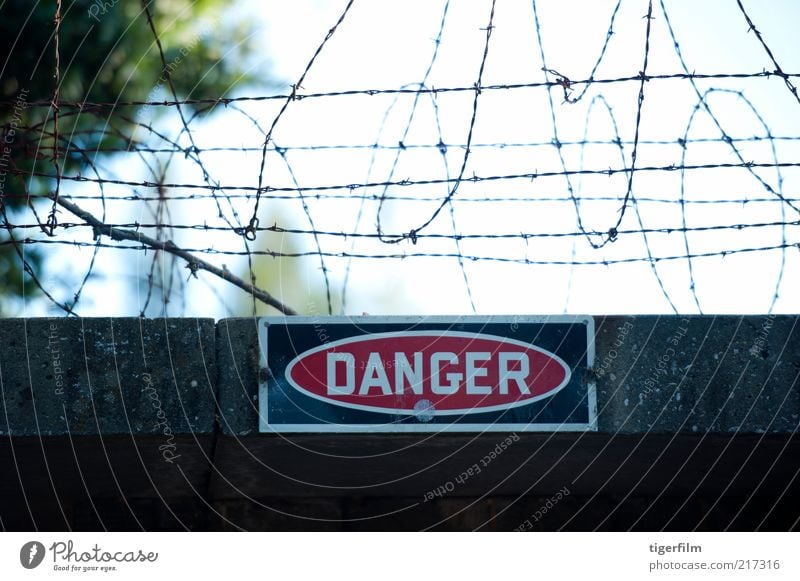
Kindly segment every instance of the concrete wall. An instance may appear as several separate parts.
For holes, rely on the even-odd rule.
[[[513,444],[478,472],[462,477],[509,434],[402,435],[398,434],[259,435],[257,410],[258,362],[256,319],[159,319],[0,319],[0,528],[228,529],[414,529],[425,528],[550,529],[707,528],[788,528],[797,527],[800,457],[796,435],[800,419],[800,333],[797,316],[659,317],[596,317],[596,363],[592,372],[598,392],[598,432],[578,434],[517,434]]]

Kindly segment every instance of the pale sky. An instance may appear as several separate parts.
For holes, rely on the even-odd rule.
[[[415,96],[355,95],[292,101],[274,133],[274,144],[287,148],[285,160],[272,149],[267,156],[266,185],[303,187],[456,177],[463,158],[464,147],[450,147],[443,158],[436,144],[465,144],[475,96],[473,90],[420,97],[412,124],[406,129]],[[648,262],[599,266],[540,265],[478,260],[465,263],[465,273],[478,314],[665,313],[673,312]],[[445,1],[357,2],[318,58],[298,93],[413,87],[423,79],[434,50]],[[632,194],[640,202],[628,208],[619,230],[682,227],[680,204],[645,200],[685,201],[686,227],[798,221],[797,213],[762,186],[753,173],[786,198],[799,198],[800,169],[788,167],[777,170],[735,168],[686,171],[683,193],[679,171],[635,173]],[[562,172],[546,88],[518,88],[481,92],[466,177]],[[453,216],[446,207],[422,234],[453,234],[469,234],[575,233],[576,213],[564,176],[463,183],[453,198]],[[465,278],[455,258],[409,257],[402,259],[355,259],[350,262],[346,314],[472,314]],[[645,83],[637,166],[712,165],[739,161],[705,111],[691,115],[699,99],[687,80],[652,80]],[[797,312],[800,307],[800,254],[797,248],[695,259],[692,263],[699,305],[706,313],[760,313],[769,311],[781,267],[785,259],[775,312]],[[616,138],[609,107],[625,151],[610,145],[561,145],[566,170],[622,168],[630,163],[640,82],[591,85],[577,104],[564,103],[561,89],[551,89],[559,141],[610,141]],[[699,73],[748,73],[775,69],[732,0],[695,2],[671,0],[665,5],[688,68]],[[258,24],[256,39],[281,93],[294,83],[347,2],[343,1],[301,0],[290,2],[239,2]],[[697,81],[700,92],[712,89],[707,102],[731,139],[763,137],[768,133],[745,99],[749,100],[775,137],[800,137],[800,106],[779,77]],[[547,66],[572,80],[587,79],[598,57],[617,0],[589,2],[536,1]],[[544,82],[531,0],[500,0],[497,6],[482,85]],[[471,87],[476,81],[484,46],[491,1],[452,0],[427,87]],[[607,261],[648,256],[642,234],[627,234],[597,251],[582,236],[461,240],[462,254],[536,262]],[[150,258],[139,253],[104,250],[97,271],[103,277],[87,288],[83,314],[138,314],[139,306],[124,299],[125,276],[146,276]],[[642,69],[647,0],[623,0],[597,80],[637,75]],[[334,190],[351,198],[305,200],[316,230],[375,234],[379,204],[362,196],[382,196],[383,187]],[[800,4],[790,1],[750,2],[743,3],[785,72],[800,73],[800,47],[796,31]],[[604,232],[615,223],[627,185],[626,174],[570,177],[585,228]],[[448,193],[448,184],[390,188],[384,193],[417,199],[385,202],[379,217],[386,234],[406,233],[424,223],[439,204],[419,198],[440,198]],[[199,147],[261,147],[263,136],[243,114],[229,109],[194,127]],[[691,254],[783,244],[784,235],[778,226],[689,233],[687,237]],[[419,239],[390,245],[374,240],[322,236],[322,251],[372,254],[455,253],[454,240]],[[224,317],[234,303],[241,305],[242,293],[204,273],[201,281],[189,280],[186,309],[172,314]],[[260,151],[203,154],[212,177],[225,185],[256,186]],[[658,0],[654,2],[648,75],[683,73]],[[690,290],[686,259],[657,263],[664,289],[680,313],[699,312]],[[309,230],[309,220],[298,197],[288,200],[262,200],[261,224]],[[769,141],[735,142],[745,161],[795,163],[800,159],[798,140],[776,139],[774,157]],[[212,202],[191,201],[173,206],[174,222],[223,225]],[[239,236],[180,231],[174,239],[179,245],[243,251]],[[647,240],[653,256],[685,256],[687,243],[681,233],[652,233]],[[300,258],[298,267],[308,292],[318,295],[323,281],[318,257]],[[240,108],[268,128],[282,102],[244,103]],[[179,160],[169,181],[202,184],[202,176],[189,161]],[[288,235],[271,249],[316,250],[311,235]],[[325,258],[334,290],[341,290],[349,260]],[[107,167],[119,177],[143,180],[142,165],[121,160]],[[287,303],[302,311],[309,300],[296,285],[283,289]],[[208,260],[240,272],[247,267],[244,258],[210,255]],[[252,211],[252,200],[237,200],[234,207],[245,224]],[[407,147],[394,164],[397,150],[362,147],[376,143],[393,146],[402,141]],[[785,228],[785,243],[800,242],[797,224]],[[109,209],[112,218],[130,219],[128,206]],[[281,281],[258,281],[281,295]],[[702,202],[764,198],[745,204]],[[684,136],[713,142],[676,144]],[[349,146],[336,149],[296,149],[310,146]],[[524,201],[479,201],[510,196]],[[262,234],[253,247],[265,248]],[[611,201],[585,201],[593,197],[608,197]],[[251,87],[239,94],[264,92]]]

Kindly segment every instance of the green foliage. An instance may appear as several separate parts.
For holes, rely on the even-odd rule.
[[[227,16],[225,0],[78,0],[63,3],[59,37],[60,101],[87,103],[107,103],[172,99],[168,75],[179,98],[217,98],[229,95],[233,87],[251,82],[255,73],[244,73],[250,54],[248,23]],[[55,1],[7,0],[0,4],[0,55],[8,55],[0,70],[0,98],[8,103],[23,95],[27,103],[52,100],[55,87]],[[54,180],[31,177],[32,172],[55,174],[53,110],[46,106],[30,106],[21,113],[20,129],[12,129],[15,113],[12,105],[6,104],[0,110],[0,136],[10,148],[8,166],[23,172],[21,176],[7,175],[0,200],[4,222],[13,222],[25,205],[33,205],[41,218],[46,217],[51,201],[42,198],[54,190]],[[58,127],[60,168],[63,173],[88,175],[106,147],[129,147],[136,136],[138,106],[120,106],[113,108],[61,107]],[[4,231],[0,235],[0,273],[3,277],[2,296],[21,296],[25,277],[14,247],[6,243],[11,235]],[[143,5],[148,5],[165,54],[166,72]],[[25,249],[33,267],[41,262],[36,245]],[[183,110],[188,117],[195,112],[187,105]],[[74,148],[90,150],[92,155],[79,153]],[[25,290],[26,297],[31,295],[30,284]]]

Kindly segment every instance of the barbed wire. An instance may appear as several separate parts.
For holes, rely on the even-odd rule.
[[[150,254],[142,316],[158,289],[166,306],[170,294],[186,292],[187,282],[203,270],[247,292],[251,298],[288,314],[297,312],[278,296],[256,285],[256,257],[317,260],[328,313],[334,313],[337,293],[345,310],[354,261],[429,259],[456,260],[470,309],[479,310],[469,269],[479,262],[569,267],[570,286],[575,267],[646,264],[664,300],[675,313],[680,310],[660,263],[682,261],[687,265],[688,291],[697,312],[704,312],[697,290],[697,261],[758,253],[781,253],[769,310],[777,303],[793,249],[800,249],[800,198],[794,193],[800,176],[799,135],[788,126],[775,133],[761,103],[747,91],[779,78],[800,105],[794,81],[800,73],[788,73],[740,0],[736,4],[774,70],[696,73],[687,63],[679,37],[664,2],[613,2],[587,76],[577,81],[558,63],[544,36],[539,2],[533,1],[532,34],[543,81],[487,82],[504,5],[488,0],[482,9],[481,41],[471,65],[472,82],[434,86],[448,30],[458,25],[449,15],[450,1],[443,1],[430,54],[419,80],[396,87],[304,91],[304,84],[358,5],[349,0],[287,93],[185,99],[176,90],[150,6],[143,2],[143,10],[167,84],[168,99],[99,102],[60,99],[59,33],[63,18],[58,0],[54,8],[55,87],[49,99],[32,99],[26,106],[49,113],[16,129],[28,137],[13,146],[24,157],[50,164],[8,168],[7,174],[20,185],[18,193],[2,192],[3,246],[13,246],[25,272],[51,303],[73,315],[84,289],[93,279],[99,253],[109,249]],[[288,112],[307,105],[339,108],[348,99],[380,111],[373,141],[358,135],[329,142],[293,137]],[[32,248],[92,248],[92,254],[68,301],[48,285],[24,252]],[[512,130],[508,139],[493,139],[482,124],[491,125],[495,96],[511,99],[521,94],[545,104],[532,112],[538,128],[524,137]],[[659,136],[650,102],[661,98],[661,87],[678,82],[693,94],[682,124]],[[210,136],[200,120],[209,112],[243,121],[258,134],[257,140],[232,146]],[[642,44],[633,73],[601,76],[622,27]],[[650,72],[656,27],[666,32],[681,70]],[[753,126],[731,127],[716,99],[727,99],[749,115]],[[246,258],[247,266],[241,277],[211,260],[214,255]],[[146,106],[177,114],[177,124],[143,119],[137,112]],[[264,248],[260,234],[280,234],[302,249]],[[67,133],[59,127],[85,116],[95,117],[103,122]],[[592,122],[600,114],[609,121],[607,137],[592,132]],[[702,212],[731,206],[754,209],[750,215]],[[297,203],[305,226],[277,211]],[[709,179],[726,182],[726,190],[688,184]],[[456,102],[461,122],[457,136],[448,124]],[[529,244],[569,241],[571,247],[537,247],[533,256]],[[32,179],[49,185],[47,195],[31,194]],[[242,173],[229,172],[230,156],[241,156]],[[632,19],[624,9],[632,4],[647,11]],[[621,114],[611,101],[628,103],[632,94],[636,101]],[[586,112],[577,138],[572,115]],[[754,243],[756,235],[776,237],[776,243]],[[565,227],[563,208],[571,208],[573,224]],[[696,129],[702,117],[711,123],[704,135]],[[9,210],[6,201],[24,202],[22,209]],[[342,154],[355,160],[342,172]],[[410,245],[388,253],[380,247]],[[182,261],[189,277],[177,276]],[[527,224],[520,213],[531,213]]]
[[[67,181],[107,185],[117,185],[156,189],[160,188],[177,189],[196,189],[214,191],[227,190],[275,193],[288,192],[327,192],[337,190],[355,190],[363,188],[406,187],[489,182],[520,180],[530,181],[539,179],[586,175],[597,176],[613,176],[619,174],[654,172],[682,172],[696,170],[763,169],[800,168],[800,162],[758,162],[745,160],[738,162],[695,164],[650,165],[634,168],[626,167],[567,170],[563,171],[536,171],[528,173],[517,173],[463,177],[394,180],[357,183],[336,183],[323,185],[289,186],[265,186],[261,188],[257,186],[227,184],[202,184],[194,182],[174,182],[138,181],[108,178],[95,178],[79,175],[62,175],[60,180]],[[55,175],[45,172],[27,172],[23,170],[13,169],[8,172],[13,175],[47,178],[55,178]],[[800,212],[800,208],[792,207],[795,211]],[[781,200],[789,204],[788,199]]]
[[[226,250],[209,247],[180,248],[187,253],[232,256],[267,256],[271,258],[299,258],[310,257],[347,258],[370,260],[379,259],[443,258],[458,259],[459,253],[433,252],[403,252],[370,254],[342,252],[319,252],[315,251],[297,252],[287,252],[272,250]],[[661,256],[644,256],[609,259],[581,260],[538,260],[525,257],[514,257],[483,255],[460,255],[466,261],[481,262],[485,261],[526,265],[553,266],[609,266],[621,264],[661,262],[686,260],[685,253]],[[46,239],[36,240],[30,238],[16,241],[23,244],[64,245],[78,247],[99,247],[108,249],[144,251],[153,250],[154,244],[148,243],[130,245]],[[737,248],[708,252],[694,253],[692,258],[700,258],[729,257],[734,255],[788,249],[796,249],[800,251],[800,243],[794,243],[754,247]],[[281,310],[280,306],[272,305],[271,299],[262,301]],[[12,244],[8,241],[3,241],[0,245]],[[291,308],[286,314],[296,314]],[[186,268],[191,268],[191,260]],[[225,276],[220,277],[227,280]]]
[[[563,88],[563,79],[555,81],[549,81],[518,83],[497,83],[484,85],[478,88],[473,85],[443,87],[399,88],[373,88],[304,93],[297,92],[231,97],[170,99],[156,100],[122,100],[115,102],[76,101],[60,100],[56,104],[61,108],[72,108],[84,113],[107,109],[115,110],[128,107],[137,108],[145,106],[170,108],[180,105],[206,105],[214,108],[220,105],[225,106],[234,103],[272,101],[297,101],[359,96],[427,95],[434,96],[448,93],[505,91],[522,89],[553,88]],[[741,80],[777,77],[783,79],[800,78],[800,73],[787,73],[775,70],[771,71],[764,69],[760,71],[741,72],[698,73],[694,72],[650,74],[644,76],[646,81]],[[587,85],[603,85],[642,81],[643,76],[638,74],[604,78],[569,79],[570,86]],[[49,107],[54,104],[52,100],[33,100],[28,103],[28,107]],[[14,100],[0,100],[0,105],[8,106],[13,105]]]
[[[725,230],[740,231],[751,228],[800,226],[800,220],[753,223],[719,224],[703,226],[663,227],[632,229],[622,229],[617,232],[618,236],[660,233],[668,234]],[[417,233],[417,240],[431,239],[458,240],[481,239],[523,239],[577,237],[583,236],[587,233],[581,230],[566,232],[541,232],[495,233]],[[282,227],[275,224],[271,226],[259,226],[254,229],[258,232],[269,232],[310,236],[315,237],[328,236],[332,237],[380,239],[384,236],[402,236],[402,234],[368,233],[352,231],[331,231]],[[223,226],[211,226],[204,224],[190,224],[170,223],[169,227],[174,230],[194,230],[208,232],[230,232],[230,228]],[[134,223],[103,223],[102,228],[155,229],[164,229],[164,223]],[[94,230],[97,226],[84,222],[65,222],[59,224],[59,228],[67,229],[82,228]],[[8,227],[15,230],[40,229],[41,223],[24,224],[7,223]],[[602,236],[607,232],[589,231],[590,235]],[[316,252],[309,255],[319,254]]]
[[[294,152],[342,150],[382,150],[395,152],[418,149],[424,150],[457,149],[466,149],[466,143],[443,143],[436,144],[399,142],[395,144],[383,144],[379,143],[365,144],[295,145],[273,146],[267,150],[281,155]],[[552,141],[518,142],[472,143],[470,149],[482,149],[549,148],[557,145]],[[677,145],[681,147],[705,143],[720,143],[720,138],[689,138],[685,139],[679,138],[668,140],[652,140],[640,139],[640,145]],[[633,141],[621,139],[617,140],[586,139],[577,141],[560,141],[557,147],[583,147],[591,145],[618,146],[631,146]],[[736,144],[769,141],[780,142],[800,141],[800,136],[780,135],[765,136],[731,137],[730,141]],[[103,146],[94,148],[82,148],[72,144],[69,151],[74,154],[123,153],[133,152],[130,147]],[[232,146],[216,147],[201,148],[202,153],[225,152],[251,153],[262,151],[261,147]],[[175,153],[175,147],[165,148],[158,148],[137,144],[135,151],[141,153]],[[51,151],[55,148],[46,144],[39,147],[39,151]]]

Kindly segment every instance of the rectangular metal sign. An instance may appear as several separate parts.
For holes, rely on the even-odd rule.
[[[361,317],[265,317],[258,320],[262,372],[259,392],[260,432],[471,432],[494,431],[580,431],[597,429],[595,387],[588,372],[594,361],[594,323],[590,316],[551,316]]]

